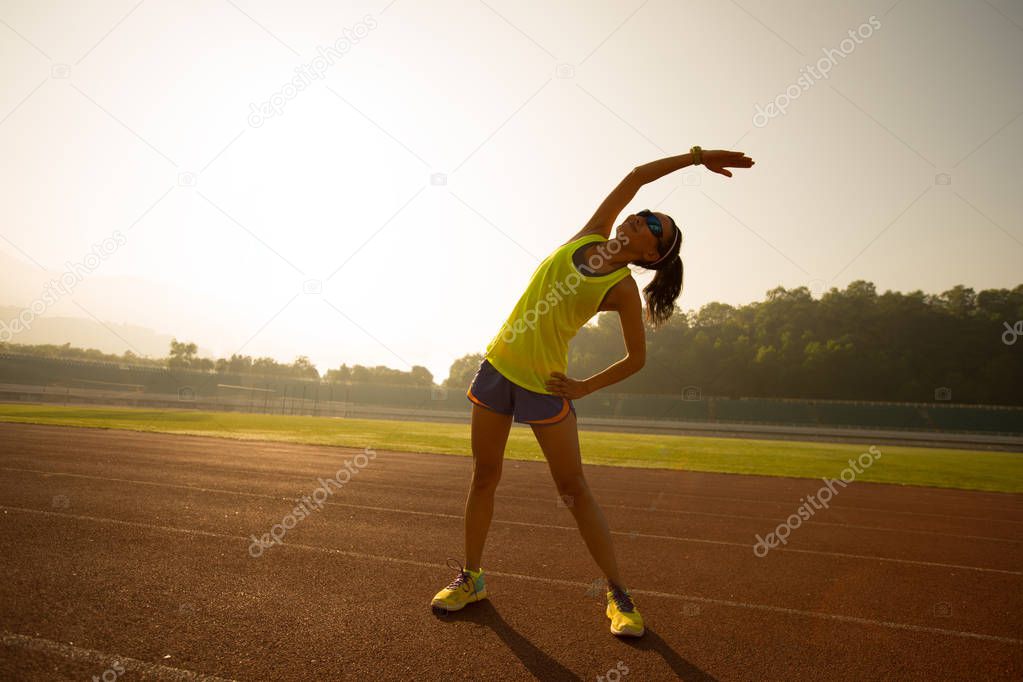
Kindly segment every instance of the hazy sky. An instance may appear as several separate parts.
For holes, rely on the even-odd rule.
[[[512,308],[539,259],[580,228],[621,177],[637,164],[688,151],[691,145],[745,151],[757,165],[728,179],[697,167],[645,186],[628,210],[647,208],[670,213],[684,229],[685,310],[713,301],[748,303],[775,286],[844,287],[851,279],[870,279],[881,289],[941,291],[961,282],[976,288],[1011,287],[1023,281],[1023,194],[1019,180],[1023,137],[1023,3],[1018,1],[886,0],[875,2],[656,0],[546,2],[505,0],[333,2],[251,0],[4,1],[0,13],[0,253],[31,268],[0,296],[0,304],[25,305],[71,262],[81,262],[104,238],[111,247],[73,289],[42,313],[135,323],[195,341],[210,354],[271,355],[285,362],[307,353],[322,371],[344,362],[407,368],[421,363],[442,380],[455,357],[482,350]]]

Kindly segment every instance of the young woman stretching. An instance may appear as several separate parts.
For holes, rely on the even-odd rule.
[[[466,394],[472,403],[471,430],[473,474],[466,504],[464,522],[466,562],[453,581],[435,595],[431,605],[438,612],[456,611],[487,596],[480,559],[493,512],[494,495],[501,474],[504,451],[513,421],[529,424],[547,461],[558,492],[573,515],[590,554],[607,579],[607,613],[614,635],[641,636],[645,631],[642,617],[622,580],[607,523],[583,475],[573,400],[622,380],[641,369],[645,361],[645,337],[641,297],[627,264],[655,271],[654,279],[643,289],[647,320],[658,326],[670,317],[682,288],[681,233],[674,219],[665,214],[643,210],[626,218],[609,238],[618,216],[642,186],[681,168],[702,163],[710,170],[731,177],[727,168],[750,168],[754,162],[741,152],[719,150],[705,151],[696,146],[689,153],[662,159],[634,168],[606,198],[586,225],[539,264],[525,291],[498,334],[488,343],[485,356]],[[568,342],[597,311],[616,311],[620,317],[627,356],[584,381],[566,377]]]

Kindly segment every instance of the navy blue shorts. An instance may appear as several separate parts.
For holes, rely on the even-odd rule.
[[[476,373],[466,395],[469,400],[476,404],[501,414],[514,415],[514,421],[527,424],[554,424],[566,418],[569,413],[576,414],[571,400],[558,396],[534,392],[517,385],[502,375],[488,360],[484,359]]]

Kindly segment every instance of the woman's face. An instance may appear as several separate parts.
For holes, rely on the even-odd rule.
[[[652,212],[660,220],[662,227],[662,234],[659,241],[649,227],[644,217],[634,214],[627,217],[616,229],[616,238],[620,241],[625,242],[627,237],[629,250],[635,253],[637,259],[649,262],[657,259],[661,254],[661,249],[667,248],[673,242],[675,226],[673,219],[663,213]]]

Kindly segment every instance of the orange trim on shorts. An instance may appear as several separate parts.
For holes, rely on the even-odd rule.
[[[568,400],[562,397],[563,403],[561,411],[556,415],[548,419],[526,422],[530,424],[545,424],[554,423],[559,421],[566,417],[570,409]]]
[[[471,387],[467,390],[466,395],[472,402],[481,406],[487,409],[494,410],[492,408],[474,396],[471,392]]]

